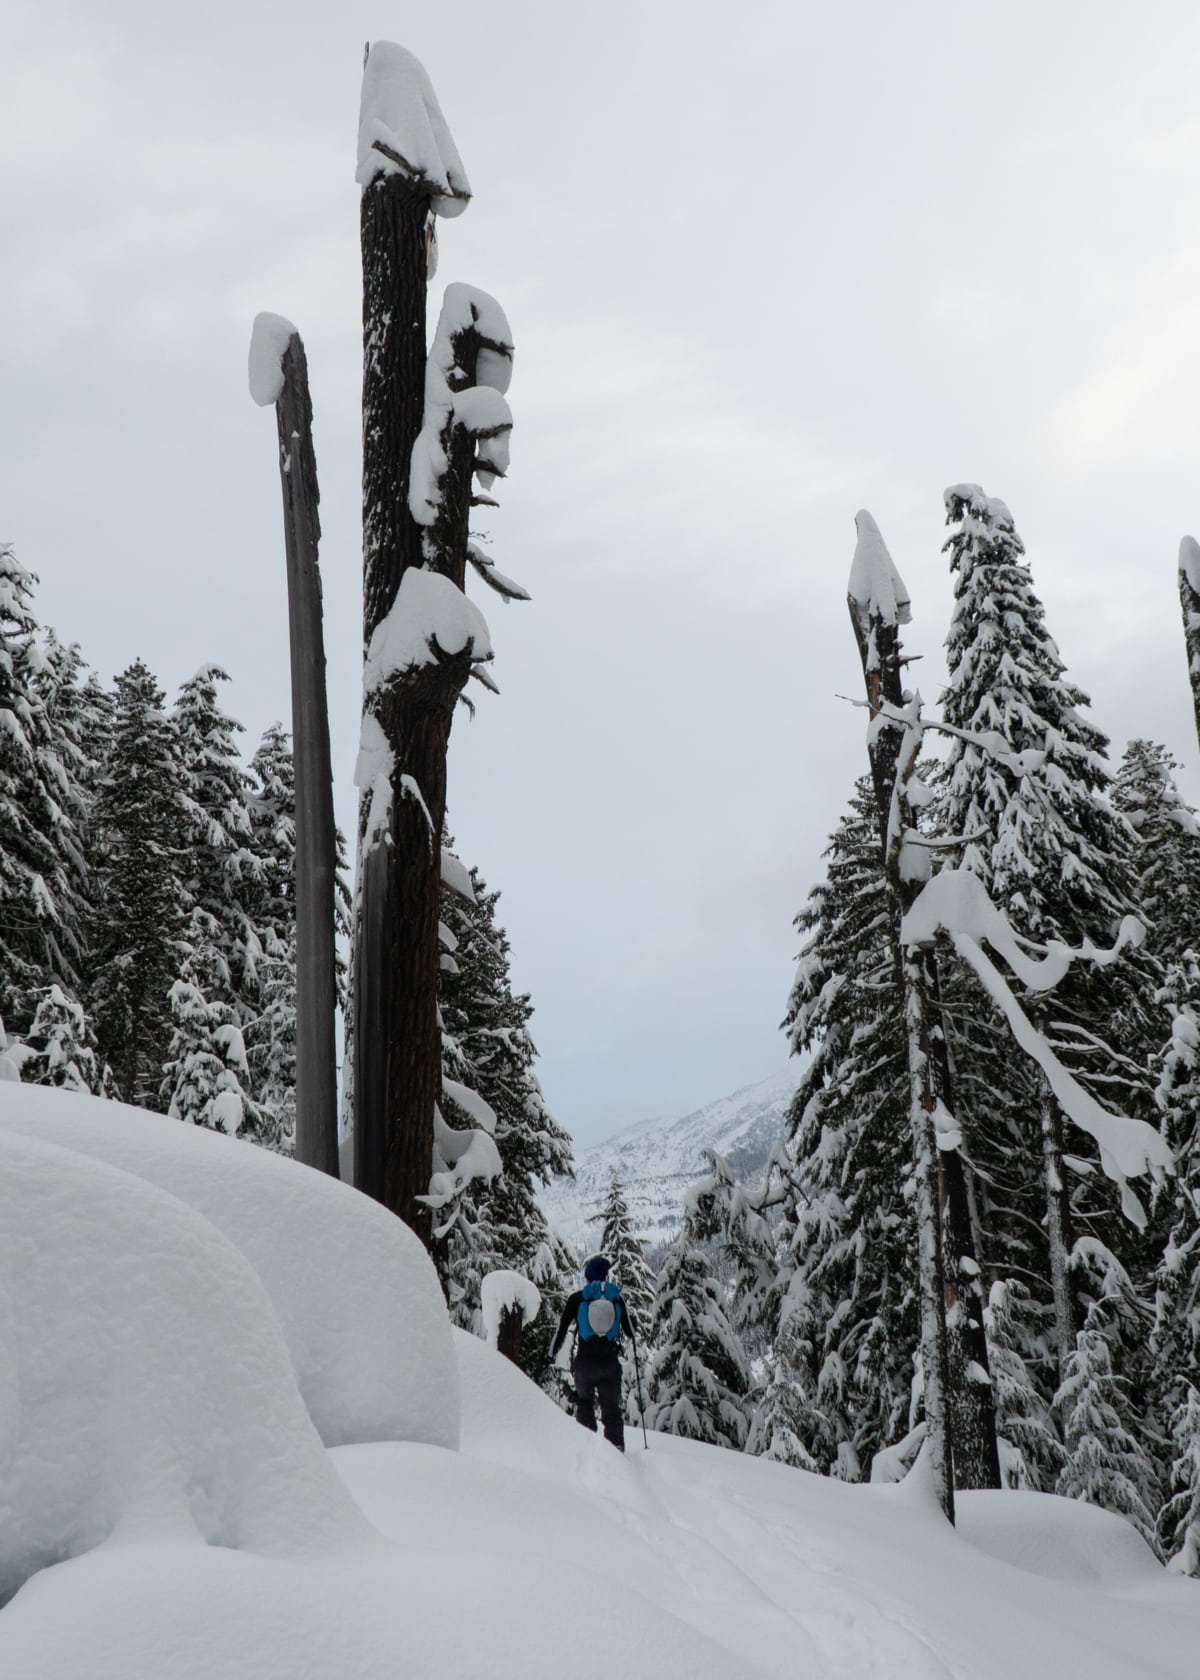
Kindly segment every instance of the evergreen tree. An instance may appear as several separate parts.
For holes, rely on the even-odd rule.
[[[1164,968],[1179,962],[1188,948],[1200,946],[1200,832],[1195,815],[1180,795],[1173,776],[1179,765],[1163,746],[1143,739],[1129,741],[1112,786],[1112,802],[1135,834],[1135,892],[1139,917],[1148,926],[1148,945]]]
[[[1172,1420],[1172,1458],[1169,1476],[1169,1496],[1160,1514],[1159,1531],[1163,1552],[1172,1571],[1200,1578],[1200,1394],[1190,1382]]]
[[[705,1252],[687,1223],[669,1249],[657,1285],[651,1335],[655,1350],[648,1377],[647,1422],[657,1430],[736,1449],[744,1447],[748,1428],[748,1378],[743,1348],[730,1322]]]
[[[12,548],[0,544],[0,1013],[8,1020],[9,1030],[19,1034],[31,1022],[38,992],[56,983],[71,997],[78,992],[81,949],[81,892],[84,870],[81,830],[84,812],[70,757],[71,743],[48,709],[57,681],[54,663],[39,642],[30,600],[36,579],[18,563]]]
[[[82,1006],[57,985],[51,985],[38,999],[34,1017],[26,1034],[22,1073],[23,1082],[99,1094],[105,1091],[107,1082],[96,1052],[95,1039]]]
[[[822,1437],[826,1426],[824,1417],[814,1406],[804,1383],[798,1376],[793,1334],[786,1332],[777,1337],[768,1361],[768,1376],[765,1386],[756,1396],[746,1446],[748,1453],[814,1472],[821,1468],[805,1443]]]
[[[1004,1486],[1052,1492],[1064,1462],[1064,1453],[1054,1428],[1047,1402],[1031,1374],[1027,1353],[1038,1334],[1037,1309],[1026,1285],[1010,1278],[992,1283],[985,1315],[992,1381],[994,1385],[997,1429]]]
[[[235,739],[242,727],[219,708],[216,684],[230,680],[217,665],[208,664],[182,686],[173,714],[185,789],[184,849],[189,865],[186,887],[190,905],[190,943],[208,946],[215,961],[208,991],[234,1008],[240,1025],[246,1025],[258,1011],[258,968],[263,946],[252,910],[261,896],[263,864],[255,849],[250,810],[252,779],[241,763]]]
[[[1132,832],[1107,801],[1106,739],[1085,716],[1088,699],[1065,675],[1008,508],[970,484],[946,491],[950,564],[955,580],[955,608],[947,645],[949,680],[943,710],[946,723],[973,734],[996,734],[1024,759],[1024,769],[969,740],[953,737],[942,784],[941,816],[948,833],[966,835],[961,864],[981,877],[993,901],[1003,906],[1019,936],[1038,942],[1110,944],[1122,917],[1135,909]],[[1101,1174],[1088,1170],[1071,1185],[1072,1162],[1088,1148],[1073,1138],[1067,1154],[1064,1116],[1046,1088],[995,1059],[994,1012],[968,976],[954,976],[955,1066],[971,1068],[973,1083],[959,1088],[959,1115],[975,1174],[985,1270],[1002,1278],[1020,1264],[1024,1275],[1047,1277],[1055,1312],[1055,1348],[1062,1377],[1084,1309],[1072,1253],[1077,1229],[1121,1247],[1131,1235],[1116,1215]],[[1104,968],[1077,964],[1052,995],[1030,1001],[1031,1016],[1078,1079],[1105,1104],[1145,1118],[1152,1112],[1146,1062],[1155,1032],[1148,1004],[1158,973],[1143,952]],[[1048,1231],[1045,1260],[1029,1205],[1038,1191]],[[1032,1238],[1022,1255],[1021,1229]]]
[[[1155,1512],[1158,1502],[1155,1471],[1150,1458],[1128,1425],[1127,1399],[1121,1381],[1114,1375],[1107,1338],[1090,1313],[1089,1322],[1079,1334],[1055,1403],[1062,1420],[1067,1455],[1055,1489],[1060,1495],[1094,1503],[1125,1517],[1157,1551]]]
[[[162,709],[163,695],[149,670],[139,660],[118,678],[109,755],[96,792],[94,818],[96,856],[90,943],[92,953],[88,1003],[101,1057],[111,1066],[118,1094],[127,1101],[157,1108],[172,1030],[169,994],[181,959],[187,897],[179,836],[183,833],[186,807],[173,730]]]
[[[185,1122],[236,1135],[259,1138],[263,1129],[262,1115],[247,1093],[249,1074],[242,1035],[233,1006],[221,996],[224,974],[223,962],[214,947],[203,943],[188,950],[180,977],[170,987],[170,1002],[174,1025],[162,1082],[162,1095],[168,1114]]]
[[[655,1295],[655,1278],[647,1259],[644,1247],[633,1228],[623,1183],[616,1168],[612,1168],[603,1208],[590,1222],[600,1226],[598,1250],[610,1259],[612,1280],[617,1284],[633,1315],[635,1324],[648,1333]]]
[[[790,1146],[801,1188],[786,1201],[778,1233],[782,1251],[774,1329],[786,1339],[789,1367],[806,1394],[804,1450],[823,1471],[868,1475],[871,1457],[907,1429],[918,1333],[911,1182],[912,1166],[905,1036],[872,789],[864,776],[826,849],[827,871],[795,923],[805,938],[785,1021],[795,1053],[812,1052],[789,1112]]]
[[[443,1111],[448,1122],[459,1127],[476,1125],[470,1094],[483,1100],[495,1117],[494,1135],[504,1172],[491,1182],[472,1180],[456,1201],[441,1231],[437,1259],[453,1319],[467,1329],[479,1331],[481,1279],[491,1270],[514,1270],[540,1284],[559,1268],[553,1239],[536,1200],[536,1186],[573,1173],[570,1139],[550,1113],[533,1070],[536,1051],[527,1026],[533,1010],[529,996],[512,991],[509,940],[495,918],[499,895],[471,870],[472,899],[444,885],[441,897],[444,951],[438,988],[443,1031]],[[523,1363],[530,1372],[540,1368],[549,1306],[523,1338]],[[552,1285],[546,1292],[548,1301],[557,1293]]]

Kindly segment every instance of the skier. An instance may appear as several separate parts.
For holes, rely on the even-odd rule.
[[[595,1405],[598,1399],[604,1435],[609,1442],[624,1452],[624,1421],[621,1406],[622,1375],[618,1347],[620,1335],[628,1336],[636,1354],[635,1330],[629,1310],[616,1284],[607,1280],[612,1264],[606,1256],[596,1254],[584,1266],[584,1287],[568,1296],[548,1357],[548,1364],[555,1360],[569,1330],[574,1326],[578,1338],[571,1361],[577,1399],[576,1420],[593,1432],[597,1429]]]

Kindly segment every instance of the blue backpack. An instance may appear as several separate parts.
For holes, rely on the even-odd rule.
[[[582,1300],[577,1313],[577,1330],[581,1341],[599,1340],[616,1341],[620,1333],[622,1298],[616,1285],[607,1281],[586,1283],[582,1291]]]

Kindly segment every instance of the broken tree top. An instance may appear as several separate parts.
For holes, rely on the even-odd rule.
[[[910,598],[872,515],[867,510],[860,510],[855,518],[857,539],[848,585],[848,595],[864,625],[872,617],[886,626],[909,623],[911,615]]]
[[[291,337],[297,336],[297,329],[288,319],[276,314],[262,311],[254,319],[248,362],[249,386],[252,399],[260,406],[269,406],[276,403],[283,389],[284,380],[282,361]]]
[[[434,211],[443,216],[460,215],[471,195],[466,173],[425,69],[408,50],[387,41],[371,45],[363,74],[359,125],[356,179],[365,189],[378,175],[399,175],[432,190]]]

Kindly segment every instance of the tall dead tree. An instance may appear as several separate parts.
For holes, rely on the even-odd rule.
[[[951,1523],[954,1519],[954,1467],[949,1398],[949,1367],[945,1305],[946,1293],[936,1121],[940,1110],[935,1074],[932,953],[899,945],[899,922],[924,884],[920,873],[912,868],[917,815],[907,798],[920,748],[919,700],[906,707],[912,715],[903,729],[896,723],[906,712],[899,627],[911,619],[910,599],[872,517],[863,510],[856,518],[858,536],[848,589],[848,604],[863,671],[869,713],[868,748],[879,819],[883,865],[892,898],[904,1002],[911,1100],[910,1105],[917,1211],[921,1347],[928,1464],[939,1503]]]
[[[295,804],[296,1016],[296,1159],[336,1177],[338,1170],[335,1015],[336,1006],[335,907],[336,849],[319,561],[319,496],[306,358],[299,332],[282,317],[262,313],[255,320],[250,353],[250,393],[261,406],[275,403],[284,522],[289,615]]]
[[[477,478],[487,483],[505,470],[509,413],[503,397],[513,354],[503,313],[486,294],[451,286],[432,352],[426,353],[426,291],[436,216],[460,213],[470,196],[466,176],[425,71],[411,54],[387,42],[373,45],[364,70],[357,177],[362,189],[363,347],[364,717],[357,781],[362,791],[355,937],[353,1087],[355,1184],[402,1216],[429,1246],[433,1238],[431,1176],[454,1172],[468,1150],[467,1137],[440,1125],[441,1042],[438,1015],[440,840],[445,813],[447,748],[453,714],[467,680],[492,656],[486,623],[462,591],[468,560],[503,594],[521,596],[469,542],[468,524]]]
[[[1200,742],[1200,545],[1191,536],[1185,536],[1180,543],[1178,566],[1178,583],[1197,735]]]

